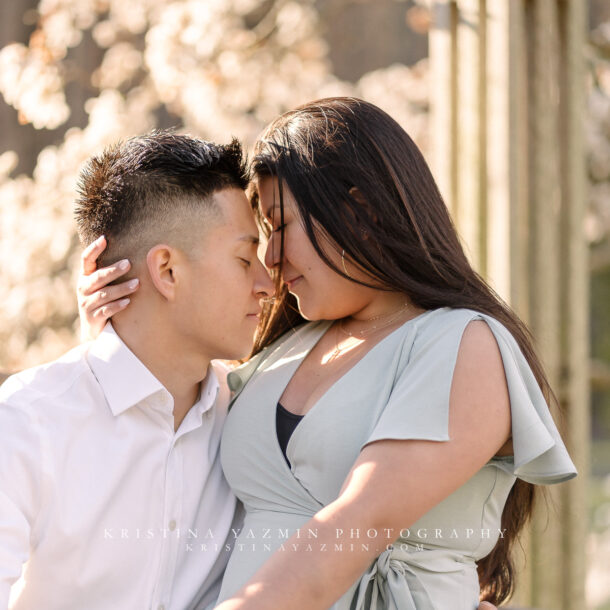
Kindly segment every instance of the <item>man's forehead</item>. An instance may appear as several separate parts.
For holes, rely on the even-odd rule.
[[[232,199],[236,198],[243,199],[247,200],[247,196],[245,191],[237,186],[233,185],[228,185],[224,187],[214,191],[211,195],[212,199],[221,200]]]
[[[260,241],[259,237],[253,234],[246,234],[239,237],[237,241],[250,243],[257,246],[259,245]]]
[[[256,224],[254,214],[249,201],[244,191],[235,187],[230,187],[218,191],[213,195],[216,199],[217,207],[221,213],[222,221],[216,230],[227,238],[232,242],[251,244],[258,247],[260,241],[258,229]]]

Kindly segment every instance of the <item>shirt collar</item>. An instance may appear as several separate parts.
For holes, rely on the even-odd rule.
[[[116,416],[150,396],[160,391],[167,391],[159,380],[152,374],[119,337],[109,321],[100,335],[90,345],[87,355],[89,365],[94,375],[100,384],[113,414]]]
[[[209,410],[214,405],[220,389],[220,385],[218,377],[211,363],[208,366],[208,372],[206,377],[202,382],[199,397],[194,406],[202,414]]]
[[[91,343],[87,355],[89,365],[94,375],[100,384],[112,412],[116,416],[155,394],[162,392],[169,398],[169,402],[173,404],[170,394],[160,381],[154,376],[121,339],[108,321],[101,334]],[[208,367],[208,373],[201,385],[199,396],[193,408],[202,414],[209,410],[215,403],[220,387],[218,377],[211,363]],[[170,405],[170,412],[174,410]]]

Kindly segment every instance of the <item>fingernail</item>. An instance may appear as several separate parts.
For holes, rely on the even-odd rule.
[[[102,242],[105,238],[105,237],[106,236],[102,235],[97,238],[96,243],[98,243],[98,244]]]
[[[138,286],[139,282],[139,280],[137,279],[133,279],[129,281],[128,284],[129,289],[134,289]]]
[[[128,298],[126,298],[119,301],[119,305],[120,307],[124,307],[130,303],[130,299]]]
[[[129,267],[129,263],[128,259],[124,259],[118,263],[118,268],[121,270],[125,270]]]

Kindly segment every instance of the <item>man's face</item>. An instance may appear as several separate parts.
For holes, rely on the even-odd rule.
[[[243,191],[237,188],[228,188],[214,194],[213,198],[221,217],[213,221],[210,227],[203,231],[201,240],[188,255],[176,297],[173,319],[183,340],[192,344],[195,349],[213,359],[238,359],[247,356],[251,350],[261,308],[260,299],[273,294],[273,284],[265,268],[257,256],[259,233],[248,201]]]

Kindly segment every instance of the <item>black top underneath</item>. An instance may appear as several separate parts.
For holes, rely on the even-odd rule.
[[[296,427],[304,416],[292,413],[285,409],[278,401],[276,412],[276,428],[278,440],[280,447],[288,465],[290,466],[290,463],[286,455],[286,450],[288,442]]]

